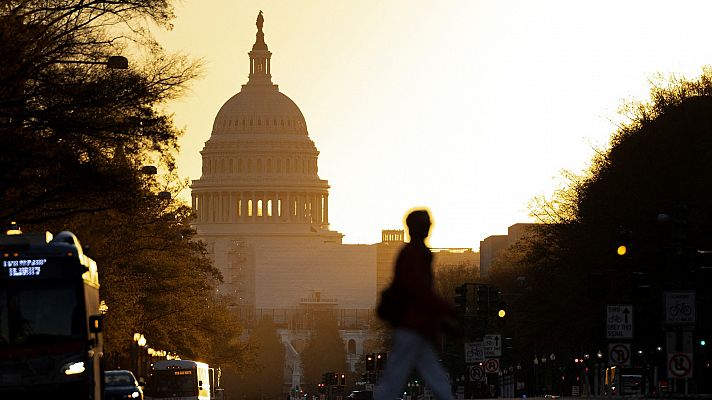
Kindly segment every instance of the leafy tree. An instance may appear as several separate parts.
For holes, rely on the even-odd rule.
[[[518,276],[526,277],[517,304],[521,318],[515,322],[517,334],[529,349],[569,349],[573,352],[585,348],[594,351],[605,343],[603,313],[605,303],[632,303],[636,306],[637,324],[647,329],[636,329],[636,341],[644,346],[663,342],[659,310],[662,292],[674,286],[703,288],[711,280],[698,267],[707,261],[700,260],[697,249],[709,249],[712,241],[712,211],[708,205],[712,187],[708,183],[712,176],[712,71],[706,67],[700,77],[692,80],[672,76],[666,83],[652,86],[650,102],[632,102],[623,110],[628,119],[613,136],[609,150],[597,154],[587,175],[573,178],[569,187],[557,193],[550,201],[540,202],[534,213],[545,222],[538,236],[509,254],[508,259],[500,259],[493,269],[493,280],[510,284]],[[629,252],[624,258],[616,254],[617,242],[623,234],[628,237]]]
[[[145,26],[150,21],[166,28],[174,14],[167,0],[136,1],[68,0],[52,1],[0,1],[0,57],[3,61],[0,71],[0,220],[15,219],[24,223],[41,223],[82,213],[114,209],[125,210],[134,205],[133,199],[141,187],[140,167],[147,163],[160,163],[170,168],[179,132],[173,125],[171,117],[162,112],[159,104],[181,94],[187,81],[197,75],[198,65],[180,56],[166,54],[151,38]],[[131,53],[131,67],[126,70],[107,69],[102,63],[114,54]]]
[[[0,1],[0,114],[0,220],[18,220],[26,230],[73,230],[90,249],[89,254],[98,262],[102,297],[110,307],[106,319],[107,359],[116,365],[128,351],[134,331],[144,333],[152,347],[218,363],[236,362],[245,354],[237,339],[240,329],[216,288],[222,277],[210,262],[203,246],[193,241],[195,232],[189,227],[190,209],[174,197],[187,186],[175,174],[174,156],[180,132],[160,105],[182,93],[187,82],[198,73],[200,65],[182,56],[165,53],[149,34],[149,23],[169,29],[174,10],[167,0],[96,0],[21,1]],[[103,62],[116,54],[129,54],[131,68],[123,70],[107,69]],[[156,166],[161,175],[146,175],[148,163]]]
[[[312,385],[314,390],[317,384],[321,381],[322,375],[327,372],[346,372],[346,353],[345,344],[340,335],[336,319],[330,312],[319,312],[315,314],[314,328],[304,350],[301,355],[304,379],[307,385]]]
[[[253,365],[240,371],[236,383],[243,398],[249,399],[278,398],[282,395],[284,376],[284,363],[285,349],[275,325],[269,316],[263,316],[251,333],[248,343],[248,347],[254,356]]]
[[[455,288],[465,283],[471,282],[475,282],[479,280],[479,271],[476,267],[469,265],[458,265],[454,266],[439,267],[435,272],[435,283],[436,289],[440,295],[449,300],[453,301],[455,294]]]

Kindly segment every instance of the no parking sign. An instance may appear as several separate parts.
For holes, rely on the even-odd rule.
[[[690,353],[675,353],[671,354],[668,354],[668,378],[687,378],[692,376],[693,364],[693,355]]]
[[[630,344],[626,343],[610,343],[609,346],[609,360],[611,365],[624,366],[631,366],[631,351]]]

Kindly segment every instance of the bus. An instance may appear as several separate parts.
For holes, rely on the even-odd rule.
[[[215,388],[213,370],[206,364],[201,362],[186,360],[161,360],[153,363],[151,375],[147,387],[149,389],[145,399],[160,400],[164,399],[179,400],[209,400],[215,393],[213,388]]]
[[[647,394],[645,376],[643,370],[635,368],[624,368],[617,366],[613,366],[606,369],[605,381],[606,389],[606,393],[612,395],[616,396],[643,395]]]
[[[0,272],[0,399],[24,399],[57,398],[101,399],[103,383],[101,372],[102,345],[98,271],[96,263],[84,254],[78,239],[72,232],[63,231],[54,236],[50,233],[23,233],[14,223],[7,231],[0,233],[0,254],[2,261]]]

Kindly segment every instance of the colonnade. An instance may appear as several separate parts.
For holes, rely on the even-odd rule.
[[[192,207],[197,216],[197,223],[259,222],[313,223],[321,225],[328,225],[328,192],[299,192],[265,191],[217,192],[194,192],[192,196]]]

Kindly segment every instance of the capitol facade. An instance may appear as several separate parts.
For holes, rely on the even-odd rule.
[[[198,238],[206,243],[214,264],[222,273],[224,281],[219,290],[233,299],[232,307],[247,328],[266,315],[276,323],[286,349],[285,388],[300,386],[301,381],[300,352],[308,340],[316,314],[327,312],[336,317],[352,371],[362,355],[366,352],[365,345],[371,334],[368,328],[375,318],[374,311],[377,294],[390,282],[394,260],[404,241],[403,230],[382,230],[382,242],[369,245],[342,244],[343,234],[329,229],[329,183],[318,174],[318,150],[309,136],[306,121],[298,106],[273,83],[271,77],[271,56],[262,31],[264,20],[260,11],[255,42],[249,54],[248,82],[220,108],[215,118],[211,135],[202,150],[202,176],[192,182],[192,205]],[[479,254],[468,248],[433,249],[435,267],[479,264]]]
[[[318,175],[318,150],[309,136],[306,121],[298,106],[271,81],[271,56],[262,31],[263,17],[258,15],[256,40],[249,54],[249,81],[221,107],[215,118],[211,135],[202,150],[202,176],[192,182],[192,204],[198,238],[206,243],[214,265],[223,273],[224,283],[219,289],[234,299],[233,308],[247,327],[268,314],[278,326],[293,363],[294,375],[292,384],[299,385],[298,353],[305,342],[316,313],[327,311],[336,316],[352,363],[362,354],[368,323],[372,320],[376,293],[377,245],[351,245],[342,243],[343,234],[329,229],[329,183]]]

